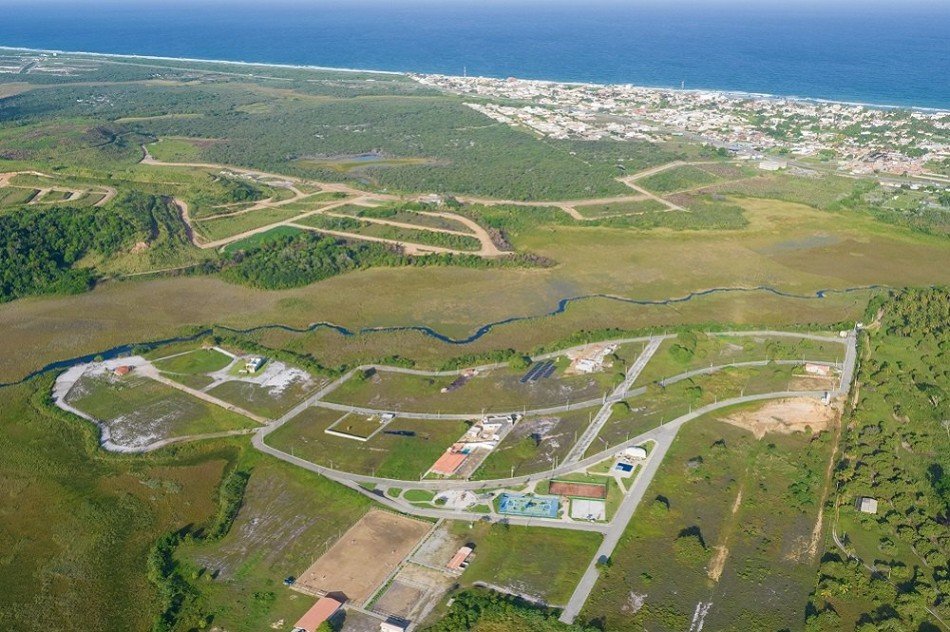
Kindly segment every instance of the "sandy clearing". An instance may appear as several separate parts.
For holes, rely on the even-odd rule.
[[[750,431],[758,439],[762,439],[768,431],[783,434],[809,431],[815,433],[827,430],[841,412],[838,404],[826,405],[815,399],[802,397],[778,400],[767,403],[755,410],[737,412],[720,420]]]
[[[373,594],[377,588],[416,546],[433,526],[429,523],[386,511],[372,509],[355,524],[323,555],[300,576],[294,585],[295,589],[314,596],[329,592],[343,592],[352,602],[361,603]]]
[[[715,582],[718,582],[724,569],[725,564],[729,554],[729,549],[723,545],[718,545],[713,547],[715,552],[709,564],[707,574],[710,579]]]

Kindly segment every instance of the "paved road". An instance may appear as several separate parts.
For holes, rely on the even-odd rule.
[[[313,406],[350,413],[370,416],[388,413],[395,413],[404,418],[428,420],[471,420],[483,416],[481,410],[463,413],[431,413],[397,410],[399,409],[378,409],[324,401],[318,397],[309,402]],[[699,375],[711,373],[728,368],[735,368],[765,366],[771,363],[778,365],[799,365],[804,362],[800,360],[786,360],[768,361],[755,361],[739,362],[703,367],[658,381],[663,387]],[[604,404],[602,397],[542,408],[499,411],[486,411],[485,414],[500,415],[514,414],[535,415],[545,415],[585,409]],[[646,387],[639,387],[609,396],[607,402],[611,405],[617,401],[646,393]],[[833,366],[840,366],[833,363],[818,361],[808,361],[809,363]],[[419,375],[435,375],[424,371],[401,370],[401,372],[413,372]],[[595,418],[589,430],[598,422]],[[596,437],[597,433],[593,433],[591,441]]]
[[[601,559],[609,559],[664,458],[676,435],[678,427],[671,424],[662,428],[657,434],[653,448],[642,470],[637,477],[618,509],[603,540],[559,618],[563,622],[572,624],[592,591],[599,576],[597,564]]]
[[[696,410],[689,414],[671,421],[658,428],[643,433],[610,448],[573,463],[563,464],[551,469],[529,475],[480,481],[458,480],[430,480],[410,481],[350,473],[324,467],[294,456],[266,444],[264,438],[287,421],[280,421],[260,429],[253,437],[253,445],[261,451],[334,480],[385,487],[409,487],[434,491],[447,490],[465,490],[472,491],[517,486],[566,474],[586,468],[604,460],[628,447],[655,439],[661,431],[669,427],[677,427],[696,416],[734,405],[779,398],[798,397],[822,398],[826,391],[783,391],[783,392],[752,395],[723,400]],[[557,522],[548,522],[555,527]]]
[[[590,424],[586,428],[580,438],[573,446],[564,460],[565,463],[575,463],[584,455],[591,444],[599,434],[602,428],[611,416],[613,405],[625,398],[632,385],[657,350],[663,338],[659,337],[652,337],[646,346],[633,364],[628,370],[623,380],[605,400]]]

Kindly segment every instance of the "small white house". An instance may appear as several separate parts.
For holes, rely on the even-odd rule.
[[[256,373],[263,365],[265,361],[263,357],[255,356],[247,359],[245,366],[245,370],[249,373]]]
[[[859,497],[856,504],[859,511],[869,514],[876,514],[878,509],[878,501],[871,497]]]

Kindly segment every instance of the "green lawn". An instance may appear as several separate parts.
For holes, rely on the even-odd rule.
[[[185,375],[194,375],[214,372],[225,368],[231,363],[232,358],[214,349],[198,349],[184,354],[153,362],[154,366],[163,372]]]

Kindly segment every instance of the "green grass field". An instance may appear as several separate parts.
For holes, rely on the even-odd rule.
[[[599,398],[620,380],[611,370],[589,375],[564,376],[563,371],[568,363],[563,359],[558,362],[559,369],[551,377],[524,383],[520,381],[527,369],[513,370],[506,367],[487,371],[472,378],[463,385],[450,392],[442,393],[440,389],[448,387],[457,376],[430,377],[380,371],[367,378],[355,376],[328,395],[326,401],[397,411],[458,413],[503,412],[528,408],[538,408]]]
[[[190,375],[209,373],[224,369],[232,362],[232,358],[213,349],[198,349],[174,357],[153,361],[154,366],[163,372]]]
[[[292,219],[300,215],[302,211],[295,209],[289,209],[284,206],[272,207],[238,214],[231,217],[224,217],[199,221],[194,222],[195,229],[205,240],[212,241],[222,239],[271,224]]]
[[[397,418],[381,432],[368,441],[362,442],[326,434],[324,430],[341,417],[343,413],[311,407],[267,437],[268,444],[283,451],[324,466],[345,471],[403,480],[417,480],[430,468],[443,452],[467,430],[467,423],[453,421],[423,421]]]
[[[355,205],[348,205],[343,207],[335,208],[332,212],[358,217],[376,218],[420,226],[463,232],[471,232],[467,226],[450,218],[422,213],[404,209],[388,207],[368,208]]]
[[[658,193],[668,193],[690,189],[718,182],[720,178],[699,166],[689,165],[684,165],[669,169],[641,179],[636,183],[649,190]]]
[[[473,251],[481,249],[481,243],[477,238],[464,235],[460,235],[388,225],[363,221],[356,218],[341,218],[318,214],[301,219],[299,224],[327,230],[338,231],[396,241],[403,241],[446,248]]]
[[[782,365],[770,365],[761,367],[727,368],[711,374],[701,375],[663,387],[650,387],[645,394],[628,398],[629,411],[615,409],[611,416],[587,451],[587,456],[597,453],[688,413],[692,410],[722,400],[747,395],[782,391],[821,390],[828,387],[830,383],[813,383],[796,380],[795,376],[802,372],[795,367]]]
[[[466,586],[481,581],[539,598],[551,604],[560,605],[566,603],[600,543],[601,535],[594,533],[546,528],[499,525],[488,525],[482,522],[472,524],[470,528],[468,523],[454,522],[451,526],[452,531],[475,543],[476,555],[461,577],[461,583]]]
[[[590,219],[620,215],[651,213],[658,212],[667,209],[665,205],[653,199],[644,199],[630,202],[621,202],[598,204],[579,205],[575,207],[582,216]]]
[[[215,491],[226,464],[235,457],[232,450],[197,444],[173,451],[130,459],[97,453],[91,425],[41,403],[51,387],[50,377],[0,391],[0,480],[5,488],[4,511],[0,512],[0,545],[6,553],[0,561],[0,627],[9,630],[57,629],[66,621],[75,629],[149,631],[162,607],[160,596],[146,574],[146,557],[157,539],[169,531],[208,522],[216,512]]]
[[[709,366],[752,361],[773,360],[801,360],[842,362],[845,348],[839,339],[831,339],[826,342],[800,338],[753,336],[725,336],[700,334],[682,334],[677,338],[664,340],[650,361],[635,381],[635,386],[640,386],[695,369]],[[826,334],[831,338],[833,333]]]

